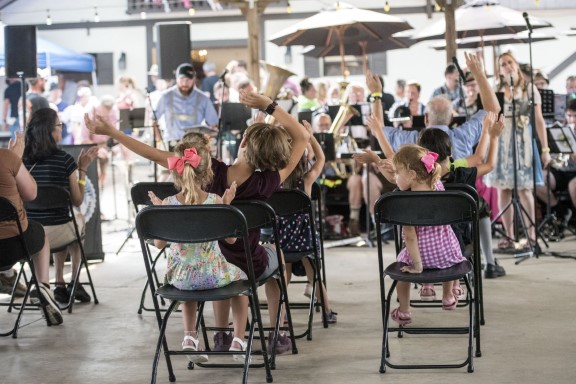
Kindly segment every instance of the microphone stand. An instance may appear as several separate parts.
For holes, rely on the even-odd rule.
[[[219,81],[222,85],[219,101],[218,116],[218,130],[216,138],[217,152],[217,156],[216,154],[217,159],[222,160],[221,155],[222,157],[222,138],[223,134],[222,129],[222,117],[223,101],[225,90],[227,86],[226,82],[224,77],[226,73],[226,70],[220,78]]]
[[[152,127],[153,135],[153,148],[157,148],[156,144],[158,139],[157,134],[158,125],[158,121],[156,113],[152,105],[151,99],[150,97],[150,93],[147,94],[147,99],[149,103],[150,108],[152,112],[154,122]],[[154,182],[156,183],[158,182],[157,177],[157,163],[153,161],[153,172]],[[162,143],[164,147],[166,150],[166,146],[164,142],[161,133],[160,135],[160,140],[162,140]]]
[[[459,74],[459,91],[461,103],[463,103],[464,108],[466,117],[466,121],[470,120],[469,119],[469,112],[466,103],[465,95],[464,93],[463,86],[466,81],[465,76],[457,61],[456,57],[453,57],[453,62],[457,69]]]

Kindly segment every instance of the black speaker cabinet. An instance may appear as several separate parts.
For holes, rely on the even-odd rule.
[[[17,26],[5,26],[5,39],[4,43],[5,49],[5,63],[6,77],[13,78],[18,77],[18,72],[22,72],[24,78],[37,78],[37,56],[36,33],[36,26],[31,26],[19,25]]]
[[[156,49],[159,68],[159,77],[163,79],[173,79],[175,76],[175,71],[178,66],[183,63],[191,63],[191,49],[190,26],[189,22],[182,23],[159,23],[155,24],[156,32]]]

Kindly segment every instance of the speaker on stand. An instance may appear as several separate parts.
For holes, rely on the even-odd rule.
[[[155,23],[156,39],[156,44],[157,60],[159,68],[159,77],[163,79],[174,79],[176,69],[181,63],[192,63],[191,52],[190,22],[168,22],[164,23]]]
[[[36,26],[30,25],[18,25],[16,26],[6,26],[4,32],[5,60],[5,69],[7,78],[19,78],[21,83],[22,107],[22,111],[23,121],[26,122],[26,91],[24,82],[25,78],[37,78],[37,56],[36,33]]]

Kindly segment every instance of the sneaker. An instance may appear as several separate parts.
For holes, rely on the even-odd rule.
[[[484,272],[484,278],[489,279],[490,279],[499,277],[507,275],[503,267],[499,265],[497,261],[495,259],[495,264],[487,264],[486,268]]]
[[[337,313],[333,311],[330,311],[330,312],[326,314],[327,319],[327,323],[330,324],[336,324],[337,322]]]
[[[304,292],[304,296],[310,298],[311,296],[312,289],[312,285],[309,283],[307,283]]]
[[[233,337],[232,335],[227,332],[221,331],[220,332],[216,332],[214,335],[214,346],[212,350],[216,352],[220,352],[229,351],[232,343]]]
[[[275,352],[277,355],[286,353],[292,349],[292,343],[289,337],[285,334],[279,334],[275,347]],[[274,332],[269,332],[268,339],[268,354],[271,355],[272,353],[272,343],[274,339]]]
[[[183,340],[182,345],[183,351],[188,352],[192,352],[203,351],[199,346],[199,340],[192,336],[186,335]],[[188,360],[194,363],[204,363],[208,361],[208,355],[187,355]]]
[[[30,299],[33,304],[39,304],[45,307],[47,316],[46,320],[48,326],[53,326],[62,324],[63,320],[62,313],[53,295],[51,290],[47,286],[42,283],[39,284],[40,290],[40,295],[36,290],[32,291],[30,295]],[[42,311],[43,316],[45,311]]]
[[[11,294],[15,285],[14,294],[15,297],[24,297],[26,293],[27,289],[25,285],[19,282],[15,287],[16,280],[18,275],[15,270],[12,269],[12,276],[8,277],[4,274],[0,274],[0,293]]]
[[[67,304],[69,303],[70,299],[70,295],[66,287],[64,286],[57,286],[54,290],[54,296],[56,301],[60,303]]]
[[[358,220],[352,219],[351,219],[348,224],[348,227],[349,235],[352,237],[360,236],[361,232],[360,231],[360,225]]]
[[[75,299],[83,303],[88,303],[92,300],[91,299],[90,295],[87,293],[82,284],[78,284],[76,288],[75,297]],[[74,281],[71,281],[67,288],[68,294],[69,296],[72,292]]]

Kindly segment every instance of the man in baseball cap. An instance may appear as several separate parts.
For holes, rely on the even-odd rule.
[[[163,134],[165,142],[169,143],[169,147],[173,147],[184,135],[190,129],[202,125],[207,125],[215,128],[218,122],[218,117],[215,109],[209,97],[194,87],[196,74],[193,65],[189,63],[183,63],[178,66],[175,73],[176,80],[176,84],[165,91],[158,101],[156,116],[160,119],[163,115],[166,123],[166,129]]]

